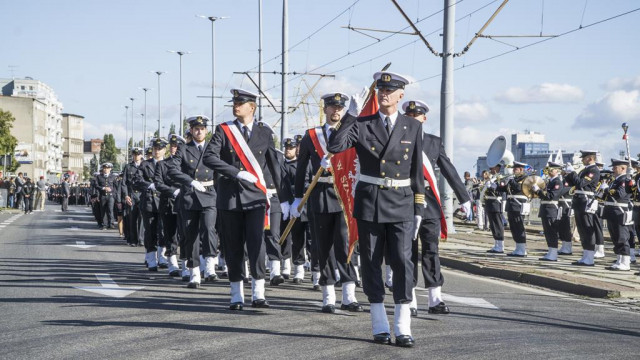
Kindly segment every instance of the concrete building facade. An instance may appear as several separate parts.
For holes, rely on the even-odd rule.
[[[62,168],[63,172],[71,174],[73,182],[78,181],[83,181],[84,149],[84,141],[83,139],[84,133],[83,129],[84,117],[79,115],[64,113],[62,115],[62,125],[63,129],[62,133],[63,139],[63,153]]]

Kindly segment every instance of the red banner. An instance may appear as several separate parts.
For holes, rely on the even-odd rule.
[[[358,175],[358,158],[354,147],[343,152],[334,154],[331,158],[333,177],[334,175],[334,187],[341,205],[347,226],[349,243],[348,261],[350,261],[353,251],[358,240],[358,231],[356,219],[353,216],[355,186]],[[377,98],[374,90],[371,90],[371,94],[369,99],[362,110],[359,116],[367,116],[377,113],[379,108]]]

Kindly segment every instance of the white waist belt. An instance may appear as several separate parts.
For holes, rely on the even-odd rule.
[[[507,195],[507,199],[515,199],[528,200],[528,197],[524,195]]]
[[[212,179],[211,181],[201,182],[201,185],[205,187],[213,186],[214,185],[214,181]]]
[[[593,196],[594,196],[594,192],[585,191],[579,190],[575,190],[574,194],[580,195]]]
[[[267,189],[267,195],[268,197],[272,197],[277,195],[277,193],[276,189]]]
[[[640,201],[634,201],[633,204],[635,206],[640,206]]]
[[[558,203],[558,201],[540,201],[541,206],[542,205],[546,204],[557,205]]]
[[[613,206],[622,208],[626,208],[629,206],[626,204],[614,202],[604,202],[604,205],[607,206]]]
[[[490,196],[485,196],[485,200],[496,200],[501,201],[502,199],[502,197]]]
[[[567,203],[571,203],[572,201],[572,199],[568,199],[563,198],[559,199],[559,201]]]
[[[360,174],[358,180],[366,183],[388,187],[406,187],[411,185],[410,179],[394,179],[386,177],[385,178],[381,178]]]
[[[325,183],[332,184],[334,183],[334,179],[333,176],[327,176],[325,177],[319,177],[318,180],[319,183]]]

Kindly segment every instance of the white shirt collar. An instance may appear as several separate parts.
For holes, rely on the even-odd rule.
[[[234,120],[236,121],[238,125],[242,130],[243,126],[247,126],[249,132],[252,132],[253,124],[254,126],[255,121],[251,121],[250,123],[245,125],[246,124],[241,123],[238,119]]]
[[[390,118],[392,127],[395,126],[396,121],[399,113],[397,111],[390,115],[386,115],[382,113],[379,110],[379,113],[378,113],[384,124],[385,118],[388,116]]]
[[[203,150],[204,148],[204,147],[206,140],[202,142],[200,142],[200,143],[194,140],[192,141],[194,142],[196,146],[202,146]]]

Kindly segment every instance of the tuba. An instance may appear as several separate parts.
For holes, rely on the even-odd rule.
[[[509,174],[513,171],[509,168],[513,165],[514,158],[513,154],[507,148],[507,142],[505,136],[498,136],[491,144],[486,156],[486,163],[490,168],[502,163],[505,167],[505,172]]]

